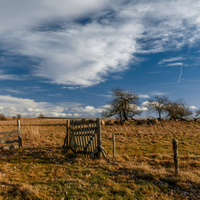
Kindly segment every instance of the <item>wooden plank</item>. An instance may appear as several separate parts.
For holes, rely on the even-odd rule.
[[[14,140],[12,141],[0,141],[0,144],[9,144],[17,142],[19,143],[19,140]]]
[[[1,138],[0,137],[0,141],[4,140],[18,133],[18,131],[12,131],[12,132],[8,134],[8,135]]]
[[[80,146],[80,133],[79,136],[75,136],[77,139],[77,145]],[[79,152],[81,150],[79,146],[78,149]],[[75,130],[75,127],[74,128]]]
[[[87,142],[87,138],[85,134],[86,134],[85,131],[85,125],[81,126],[83,127],[83,141],[84,149],[83,149],[85,153],[86,157],[87,155],[87,147],[86,149]]]
[[[69,130],[70,124],[70,120],[67,120],[67,146],[69,146]]]
[[[70,120],[66,120],[66,135],[64,141],[63,148],[68,147],[69,147],[69,128]]]
[[[85,134],[80,133],[82,134],[75,134],[73,135],[78,137],[79,136],[84,136],[84,135]],[[92,134],[88,133],[86,134],[85,135],[85,136],[89,136]],[[96,134],[93,134],[93,138],[95,135]]]
[[[80,131],[79,133],[79,141],[80,145],[79,143],[80,147],[80,151],[82,152],[82,145],[83,147],[82,140],[82,135]],[[78,126],[81,127],[81,125]]]
[[[77,146],[77,139],[74,135],[73,129],[75,128],[71,125],[72,129],[71,133],[73,140],[74,138],[74,143],[75,143],[73,147],[74,151],[77,152],[78,151]]]
[[[91,125],[89,124],[88,126],[89,130],[86,135],[87,137],[87,143],[88,145],[86,149],[88,155],[88,157],[90,153],[88,152],[91,152],[91,147],[92,149],[91,144],[92,143],[89,143],[91,139],[91,135],[89,134],[91,134],[90,129]]]
[[[88,127],[88,131],[85,130],[84,132],[85,142],[85,149],[84,150],[86,151],[86,155],[89,156],[89,152],[88,154],[89,150],[89,148],[90,148],[88,144],[90,136],[89,134],[90,132],[89,133],[90,128],[89,123],[87,129]]]
[[[7,134],[14,132],[14,131],[6,131],[6,132],[0,132],[0,135]],[[16,131],[16,130],[15,130]]]
[[[92,146],[93,148],[92,149],[92,153],[96,147],[95,140],[95,134],[94,137],[92,139]],[[95,124],[91,124],[92,129],[94,125]],[[91,131],[92,134],[94,134],[93,129]]]
[[[97,139],[98,153],[98,158],[101,158],[102,154],[101,147],[101,127],[99,117],[97,120]]]
[[[84,145],[85,147],[84,138],[84,125],[81,125],[80,126],[81,129],[81,126],[83,126],[81,132],[82,137],[81,135],[82,148],[82,151],[84,152]],[[86,153],[82,153],[83,154],[84,154]]]
[[[79,132],[77,133],[82,132],[84,131],[84,130],[89,132],[90,131],[89,127],[89,123],[87,128],[86,126],[83,130],[83,128],[80,128],[76,127],[78,126],[74,127],[73,132],[74,130],[74,134],[75,133]],[[93,128],[96,132],[97,128],[95,125]]]

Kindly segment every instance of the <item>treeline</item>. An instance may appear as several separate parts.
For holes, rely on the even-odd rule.
[[[128,91],[123,90],[119,88],[117,88],[112,90],[112,95],[113,99],[110,103],[110,107],[105,110],[102,114],[103,117],[107,117],[116,116],[120,118],[122,120],[128,120],[128,118],[132,118],[136,115],[141,115],[142,111],[140,108],[141,105],[139,103],[139,98],[138,94]],[[146,105],[144,106],[149,110],[147,111],[153,112],[157,115],[158,119],[162,119],[163,117],[164,116],[172,120],[173,119],[181,119],[189,117],[195,114],[194,118],[197,119],[200,114],[200,110],[196,110],[194,114],[188,105],[184,100],[180,99],[175,101],[171,101],[168,97],[163,95],[164,96],[154,96],[153,98],[148,100]]]

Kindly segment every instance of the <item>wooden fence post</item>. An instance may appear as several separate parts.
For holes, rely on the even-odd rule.
[[[98,158],[101,158],[102,157],[102,153],[101,140],[101,127],[99,118],[97,118],[97,139],[98,153]]]
[[[115,158],[115,134],[113,132],[112,136],[113,142],[113,158]]]
[[[21,133],[20,124],[20,120],[17,120],[18,136],[19,146],[19,148],[22,147],[22,140]]]
[[[179,169],[178,156],[178,141],[175,139],[172,140],[173,146],[174,158],[175,172],[177,175],[179,173]]]
[[[66,135],[64,141],[63,148],[67,147],[68,149],[69,145],[69,130],[70,120],[66,120]]]
[[[67,147],[69,147],[69,132],[70,120],[67,120],[66,129],[67,133],[66,138]]]

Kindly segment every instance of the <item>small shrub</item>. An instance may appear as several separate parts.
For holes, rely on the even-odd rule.
[[[4,116],[6,115],[0,114],[0,120],[3,120],[1,121],[6,120],[8,119]]]

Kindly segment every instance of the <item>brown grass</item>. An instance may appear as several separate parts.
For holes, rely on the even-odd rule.
[[[66,120],[62,119],[21,119],[21,129],[23,140],[23,149],[7,151],[1,151],[0,170],[0,196],[3,199],[200,199],[200,192],[200,124],[192,122],[181,122],[165,121],[155,125],[143,125],[137,126],[132,124],[120,125],[110,125],[102,127],[102,144],[111,156],[104,160],[94,160],[71,153],[64,153],[61,149],[64,141],[66,129]],[[179,157],[180,171],[179,175],[174,174],[174,169],[172,147],[172,139],[175,138],[179,141]],[[16,130],[16,121],[0,121],[0,131]],[[116,147],[116,158],[112,160],[112,134],[115,133]]]

